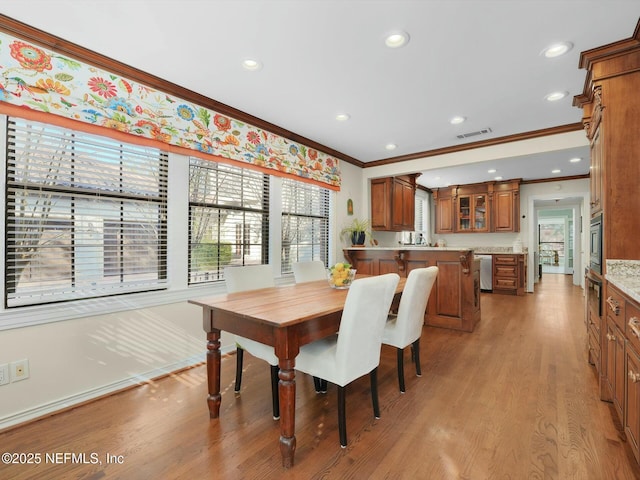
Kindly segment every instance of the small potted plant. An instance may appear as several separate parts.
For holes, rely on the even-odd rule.
[[[351,242],[351,246],[364,246],[366,239],[371,237],[370,221],[368,219],[362,220],[363,219],[354,218],[352,222],[341,230],[340,234],[341,238]]]

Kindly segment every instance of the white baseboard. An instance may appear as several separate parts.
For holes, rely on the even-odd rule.
[[[0,419],[0,431],[27,422],[50,415],[73,406],[111,394],[133,386],[140,385],[150,380],[167,375],[173,372],[197,365],[205,361],[205,354],[198,354],[178,362],[154,370],[112,383],[91,389],[81,393],[73,395],[13,414]]]

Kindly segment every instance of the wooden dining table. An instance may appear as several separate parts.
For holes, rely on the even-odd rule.
[[[221,363],[220,340],[221,330],[243,336],[274,347],[279,361],[280,434],[279,445],[284,468],[293,466],[296,446],[295,427],[295,402],[296,394],[295,371],[295,360],[301,346],[336,333],[339,329],[341,317],[348,291],[331,288],[326,280],[322,280],[219,295],[191,300],[188,302],[203,307],[203,328],[206,333],[208,394],[207,401],[210,418],[215,419],[219,417],[221,403],[220,384],[220,371]],[[397,288],[394,304],[398,302],[406,280],[401,278]]]

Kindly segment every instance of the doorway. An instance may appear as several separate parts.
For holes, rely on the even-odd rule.
[[[574,250],[575,250],[573,229],[573,210],[553,209],[555,210],[540,210],[538,213],[538,247],[541,271],[542,274],[574,274]]]

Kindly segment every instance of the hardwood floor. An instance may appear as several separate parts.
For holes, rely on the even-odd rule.
[[[38,465],[0,465],[0,479],[192,479],[196,478],[289,479],[387,479],[640,479],[640,471],[622,433],[615,428],[610,404],[599,401],[594,368],[587,364],[582,289],[571,285],[571,276],[545,275],[534,293],[522,297],[482,294],[482,321],[472,334],[425,327],[421,346],[422,378],[416,377],[406,350],[406,395],[398,392],[394,349],[383,347],[379,378],[382,415],[378,421],[373,418],[367,376],[354,383],[348,391],[347,406],[348,449],[339,448],[335,388],[330,386],[327,395],[316,395],[311,378],[299,375],[296,417],[297,450],[295,467],[283,471],[278,446],[279,428],[271,416],[269,365],[246,355],[242,394],[236,397],[233,390],[235,363],[233,356],[223,358],[221,419],[209,421],[206,403],[206,372],[202,365],[21,427],[0,433],[0,452],[41,453],[43,462]],[[46,463],[45,453],[86,453],[88,463],[96,453],[101,464]],[[121,456],[121,463],[106,463],[106,455]]]

